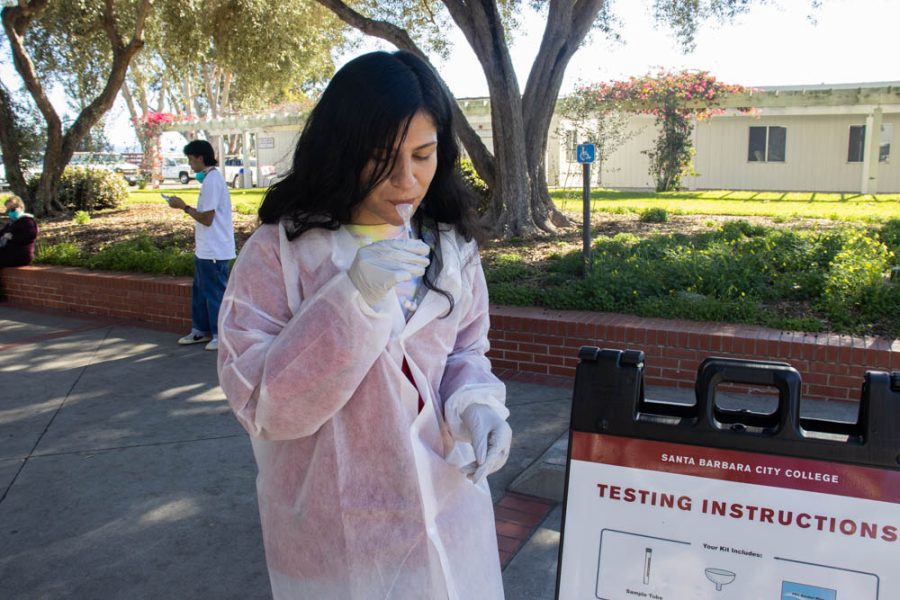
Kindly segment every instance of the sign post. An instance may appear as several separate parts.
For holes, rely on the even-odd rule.
[[[591,266],[591,256],[590,209],[590,168],[595,159],[595,144],[578,144],[576,150],[577,161],[582,164],[583,174],[583,253],[584,275],[587,276]]]
[[[658,403],[644,398],[644,352],[582,347],[576,373],[569,442],[556,599],[742,600],[775,599],[787,600],[900,599],[900,458],[900,373],[866,372],[856,423],[800,416],[800,374],[786,363],[708,357],[698,368],[695,404]],[[736,386],[776,388],[779,400],[774,410],[753,410],[727,398]],[[719,385],[726,401],[715,400]]]

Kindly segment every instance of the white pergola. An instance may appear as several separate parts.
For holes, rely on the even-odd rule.
[[[242,164],[249,167],[251,145],[250,138],[251,134],[256,134],[256,140],[265,128],[280,126],[296,126],[299,131],[306,119],[306,113],[293,113],[283,112],[277,113],[208,118],[169,123],[161,129],[165,132],[176,132],[183,133],[199,130],[205,130],[209,135],[218,136],[217,155],[224,160],[225,154],[223,135],[238,134],[242,136]],[[245,168],[243,174],[242,187],[251,187],[251,173],[249,168]],[[262,182],[261,161],[257,160],[256,169],[256,182]]]

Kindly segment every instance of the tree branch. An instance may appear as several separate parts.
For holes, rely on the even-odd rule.
[[[550,0],[547,23],[538,53],[532,66],[523,95],[523,109],[525,130],[530,163],[537,163],[546,146],[549,124],[567,65],[592,27],[599,13],[604,6],[606,0],[578,0],[574,2],[561,0]]]
[[[122,51],[124,44],[122,38],[117,29],[116,23],[115,10],[113,0],[105,0],[105,7],[100,19],[100,23],[106,33],[111,45],[114,55]]]
[[[23,198],[27,205],[31,203],[27,193],[24,176],[22,172],[20,160],[21,145],[19,139],[19,131],[16,125],[16,119],[12,107],[12,101],[6,86],[0,81],[0,151],[4,157],[5,175],[12,191]]]
[[[138,5],[133,34],[128,44],[124,45],[116,24],[113,0],[106,0],[105,8],[100,20],[112,47],[113,57],[112,65],[106,84],[100,94],[83,109],[67,132],[63,135],[62,150],[63,163],[68,162],[79,142],[111,107],[124,82],[128,67],[133,57],[144,46],[143,35],[144,23],[150,7],[150,0],[144,0]]]
[[[61,120],[45,92],[40,82],[33,62],[24,46],[23,39],[24,34],[33,20],[41,14],[46,8],[49,0],[33,0],[26,6],[10,7],[3,9],[1,14],[4,29],[9,40],[14,65],[22,80],[48,125],[48,140],[58,139],[61,131]]]

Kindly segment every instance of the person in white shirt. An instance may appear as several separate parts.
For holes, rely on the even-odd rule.
[[[178,340],[179,345],[206,343],[205,350],[218,350],[217,324],[219,311],[228,280],[230,261],[236,257],[230,194],[222,174],[216,167],[217,163],[211,143],[204,140],[195,140],[188,143],[183,150],[197,180],[201,182],[201,189],[196,208],[188,205],[178,196],[168,196],[169,206],[183,211],[195,220],[195,266],[192,293],[192,331]]]

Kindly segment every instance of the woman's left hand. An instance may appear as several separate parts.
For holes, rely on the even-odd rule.
[[[489,406],[475,403],[466,408],[460,416],[462,422],[469,431],[476,459],[477,467],[472,478],[474,483],[478,484],[486,476],[499,470],[504,465],[508,458],[511,444],[512,432],[507,422],[502,418]]]

